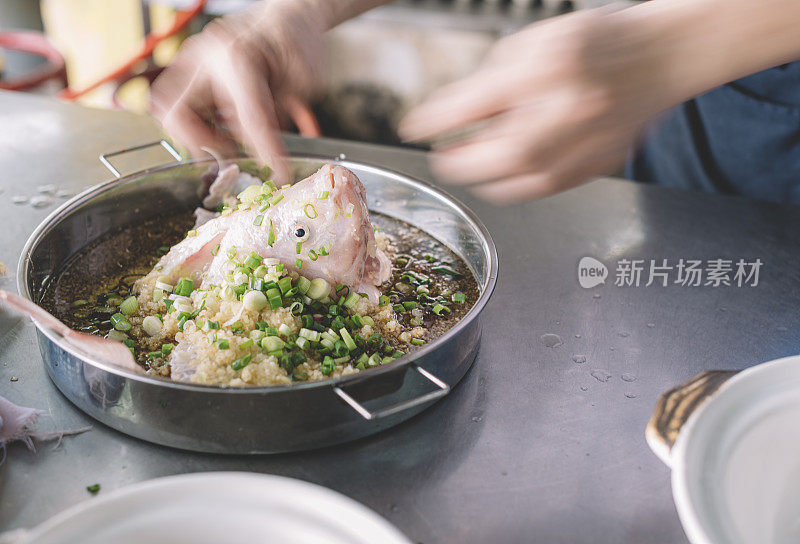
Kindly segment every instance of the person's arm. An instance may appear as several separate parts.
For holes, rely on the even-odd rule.
[[[307,98],[317,84],[324,60],[322,35],[335,25],[390,0],[272,0],[260,2],[242,12],[213,21],[198,35],[188,39],[174,61],[154,83],[151,92],[151,111],[161,122],[166,132],[186,147],[195,156],[202,155],[204,147],[224,156],[236,154],[236,141],[244,143],[248,150],[273,167],[276,181],[288,181],[289,175],[284,159],[285,148],[280,135],[280,119],[284,118],[298,98]],[[231,132],[220,129],[221,124]]]
[[[474,186],[473,191],[488,199],[504,203],[547,196],[587,181],[592,176],[611,172],[623,162],[647,122],[659,112],[729,81],[783,63],[800,59],[800,0],[654,0],[625,10],[601,9],[567,15],[539,23],[498,42],[478,73],[437,91],[428,101],[409,113],[401,126],[401,134],[408,139],[428,139],[473,126],[471,137],[436,151],[432,156],[432,167],[445,180]]]

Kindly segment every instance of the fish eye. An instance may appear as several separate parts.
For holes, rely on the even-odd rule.
[[[293,229],[293,233],[297,240],[298,241],[304,241],[309,238],[310,234],[310,229],[302,224],[296,224]]]

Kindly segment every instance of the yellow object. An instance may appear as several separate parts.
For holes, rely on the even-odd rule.
[[[65,59],[70,88],[81,89],[117,68],[132,56],[139,52],[143,44],[144,30],[140,0],[41,0],[41,10],[46,34],[61,52]],[[146,80],[138,78],[127,83],[119,94],[120,101],[128,108],[138,111],[145,111],[148,86]],[[108,83],[78,99],[81,103],[98,107],[111,107],[115,84]],[[171,26],[175,11],[166,5],[150,4],[151,27],[155,30],[162,30]],[[181,37],[173,37],[160,44],[153,53],[154,60],[160,65],[166,65],[174,55],[180,45]]]

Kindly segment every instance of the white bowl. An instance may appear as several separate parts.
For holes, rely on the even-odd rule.
[[[317,485],[284,477],[233,472],[217,472],[175,476],[151,480],[93,498],[65,511],[32,530],[18,535],[20,544],[109,544],[218,544],[224,542],[302,544],[409,544],[409,540],[393,526],[368,508],[338,493]]]
[[[682,427],[672,448],[658,443],[649,427],[648,441],[656,452],[671,466],[673,495],[684,530],[692,544],[795,544],[800,542],[800,356],[793,356],[762,364],[738,373],[723,384],[696,408]]]

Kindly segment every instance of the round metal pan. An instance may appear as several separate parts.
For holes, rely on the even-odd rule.
[[[449,392],[468,370],[477,355],[481,334],[480,314],[492,293],[497,277],[498,261],[494,244],[482,222],[463,204],[429,184],[367,164],[309,156],[291,157],[296,179],[300,180],[327,162],[336,162],[354,171],[367,189],[369,209],[403,220],[433,235],[466,261],[478,282],[480,297],[462,321],[435,341],[389,364],[351,376],[287,386],[230,388],[185,384],[138,374],[96,361],[66,344],[59,335],[36,322],[39,345],[47,373],[65,396],[87,414],[124,433],[159,444],[195,451],[235,454],[275,453],[317,448],[360,438],[397,424],[418,413]],[[19,294],[39,303],[45,283],[57,277],[66,261],[88,243],[114,228],[196,207],[203,177],[214,165],[213,159],[174,163],[125,176],[90,189],[67,202],[42,222],[26,243],[18,269]]]

